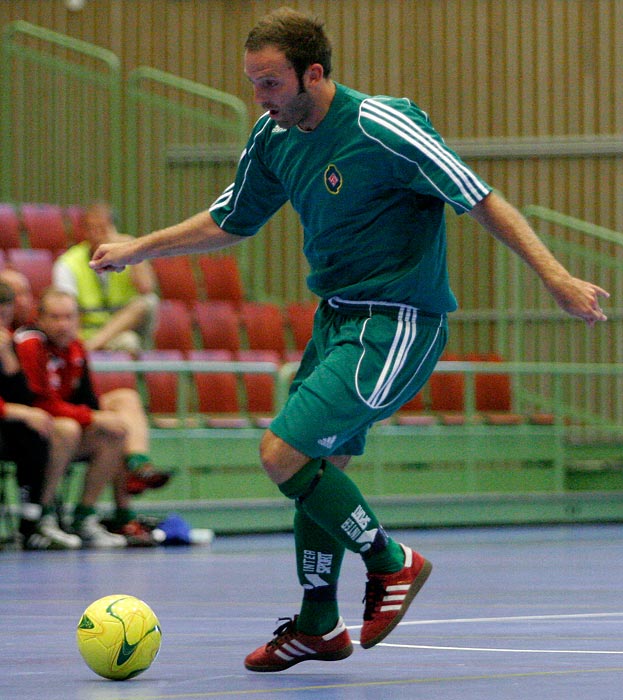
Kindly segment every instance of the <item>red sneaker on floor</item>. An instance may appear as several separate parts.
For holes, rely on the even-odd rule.
[[[403,569],[395,573],[389,574],[379,574],[367,573],[369,581],[366,585],[364,619],[360,637],[361,648],[369,648],[379,643],[393,630],[403,617],[412,601],[427,579],[432,569],[432,565],[417,552],[401,544],[405,554],[405,563]]]
[[[121,527],[114,529],[115,533],[123,535],[126,539],[128,547],[150,547],[158,545],[160,543],[152,536],[152,532],[137,520],[132,520]]]
[[[158,489],[165,485],[169,480],[171,476],[171,472],[163,472],[155,470],[149,462],[134,471],[128,471],[127,476],[127,490],[130,495],[137,495],[142,493],[147,489]]]
[[[289,619],[274,631],[275,638],[247,656],[244,662],[246,669],[257,672],[275,672],[284,670],[302,661],[311,660],[336,661],[346,658],[352,654],[353,648],[348,631],[341,616],[333,630],[324,635],[308,635],[296,630],[297,615],[293,619]]]

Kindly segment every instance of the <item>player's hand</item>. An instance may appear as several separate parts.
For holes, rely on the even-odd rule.
[[[549,286],[550,292],[559,306],[570,315],[583,319],[591,328],[599,321],[606,321],[607,317],[600,306],[600,298],[609,298],[609,293],[597,285],[574,277],[570,277],[562,283]]]
[[[105,272],[107,271],[120,272],[128,265],[135,264],[142,261],[134,252],[134,238],[123,242],[109,243],[102,244],[95,251],[89,264],[91,268],[97,272]]]

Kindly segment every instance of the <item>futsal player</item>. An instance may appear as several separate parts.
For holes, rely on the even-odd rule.
[[[337,586],[345,549],[361,555],[368,574],[360,642],[363,649],[379,644],[398,623],[432,570],[425,557],[390,537],[358,488],[344,471],[352,455],[362,454],[368,429],[376,421],[388,417],[423,387],[447,342],[447,314],[458,307],[447,280],[444,206],[451,205],[458,214],[467,213],[532,267],[562,309],[592,325],[606,319],[598,301],[608,293],[592,283],[575,278],[547,250],[518,211],[499,196],[446,146],[425,113],[406,98],[370,97],[331,80],[331,45],[319,21],[283,7],[260,21],[247,36],[244,66],[257,102],[265,111],[253,128],[233,182],[208,210],[180,223],[126,243],[100,246],[90,264],[97,270],[119,270],[149,258],[211,251],[239,243],[252,236],[289,199],[304,226],[304,251],[311,269],[307,284],[320,299],[312,339],[305,352],[287,402],[264,435],[260,447],[261,464],[282,493],[295,503],[294,527],[296,563],[303,596],[300,611],[276,630],[274,639],[249,654],[244,663],[251,671],[280,671],[307,659],[339,660],[352,654],[352,642],[338,609]]]

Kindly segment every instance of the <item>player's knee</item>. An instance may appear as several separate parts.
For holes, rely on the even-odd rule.
[[[296,450],[274,434],[269,430],[265,432],[260,444],[260,459],[263,467],[269,477],[274,483],[279,484],[293,476],[309,459],[309,458]]]
[[[143,409],[140,396],[135,389],[127,387],[121,387],[110,391],[103,395],[101,400],[103,408],[109,410],[123,410],[142,411]]]
[[[57,438],[67,445],[78,445],[82,435],[82,427],[74,418],[62,417],[54,419],[54,431]]]

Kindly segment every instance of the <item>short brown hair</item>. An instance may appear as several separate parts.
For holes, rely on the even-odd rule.
[[[76,311],[78,311],[78,307],[76,297],[71,293],[55,287],[47,287],[43,291],[38,304],[38,312],[40,316],[48,312],[48,299],[68,298],[76,305]]]
[[[275,46],[284,53],[286,58],[292,65],[300,80],[309,66],[315,63],[322,65],[325,78],[331,74],[331,63],[332,49],[330,41],[325,32],[323,23],[319,20],[286,7],[282,7],[264,17],[249,33],[245,43],[245,49],[251,52],[258,51],[268,45]]]

